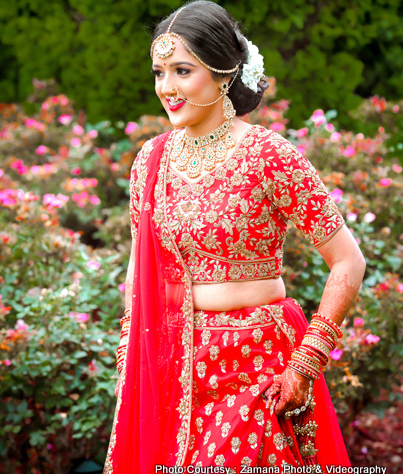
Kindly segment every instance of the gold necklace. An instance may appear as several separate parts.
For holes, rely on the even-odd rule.
[[[231,117],[213,131],[201,137],[191,137],[185,133],[177,133],[174,138],[171,153],[171,160],[176,163],[177,169],[186,173],[189,178],[196,178],[200,176],[203,170],[210,171],[214,169],[217,164],[223,162],[229,149],[235,146],[235,137],[230,131],[234,124],[233,120]]]

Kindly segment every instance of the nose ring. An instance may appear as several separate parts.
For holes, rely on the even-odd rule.
[[[175,99],[176,101],[179,100],[179,89],[177,87],[173,87],[172,90],[177,94]]]

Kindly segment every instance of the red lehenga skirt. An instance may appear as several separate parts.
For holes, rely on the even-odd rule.
[[[336,465],[350,466],[334,409],[323,377],[314,383],[315,408],[289,419],[278,417],[268,408],[262,395],[273,382],[273,378],[284,371],[295,344],[299,344],[307,323],[300,306],[292,297],[269,305],[225,312],[205,311],[195,311],[194,319],[193,402],[189,448],[184,465],[233,467],[233,472],[241,472],[241,466],[279,466],[290,465],[294,467],[320,465],[325,473],[325,466]]]

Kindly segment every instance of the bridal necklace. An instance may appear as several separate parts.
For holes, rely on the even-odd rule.
[[[215,130],[201,137],[191,137],[184,132],[175,135],[171,153],[171,160],[176,163],[177,169],[186,173],[189,178],[196,178],[200,176],[203,170],[210,171],[214,169],[216,165],[223,162],[229,149],[235,146],[235,138],[231,130],[234,125],[232,117],[223,123]]]

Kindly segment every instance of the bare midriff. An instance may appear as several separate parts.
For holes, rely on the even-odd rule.
[[[229,282],[214,284],[193,284],[194,310],[217,311],[229,311],[241,309],[247,307],[260,306],[270,304],[285,299],[286,295],[285,285],[281,277],[274,279],[259,280],[236,282]]]

